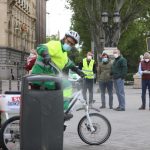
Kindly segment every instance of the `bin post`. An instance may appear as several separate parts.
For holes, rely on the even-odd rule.
[[[48,76],[37,75],[35,76],[31,76],[23,77],[22,82],[22,90],[21,95],[22,99],[21,104],[21,111],[20,118],[21,116],[20,125],[21,136],[20,143],[20,149],[23,150],[63,150],[63,128],[64,124],[63,103],[63,93],[61,87],[61,81],[59,78]],[[32,89],[29,88],[29,83],[33,82],[35,81],[39,81],[43,83],[49,81],[54,81],[56,84],[56,89],[52,90],[44,90],[42,87],[42,90],[38,90]]]
[[[12,82],[11,84],[11,79],[9,79],[9,91],[11,91],[11,86]]]
[[[20,88],[20,79],[18,77],[17,82],[17,89],[19,92]]]

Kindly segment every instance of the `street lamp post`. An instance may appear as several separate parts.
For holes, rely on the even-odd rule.
[[[108,47],[112,47],[116,46],[116,41],[114,37],[116,33],[119,29],[120,23],[120,15],[118,11],[114,12],[113,16],[108,14],[107,12],[103,12],[101,16],[101,20],[103,24],[104,35],[105,39],[105,46]]]

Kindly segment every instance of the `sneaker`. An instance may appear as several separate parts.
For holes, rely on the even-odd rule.
[[[140,109],[138,110],[144,110],[146,109],[142,106],[138,108]]]
[[[68,114],[64,113],[64,121],[70,120],[73,116],[73,114],[69,113]]]
[[[97,100],[93,100],[92,103],[95,103],[96,101]]]
[[[118,108],[114,109],[114,110],[119,111],[125,111],[125,108],[116,107]]]
[[[115,108],[113,109],[116,110],[120,108],[119,106]]]
[[[125,108],[118,108],[120,109],[116,110],[117,111],[125,111]]]
[[[101,107],[100,105],[100,109],[106,108],[106,107],[102,105]]]
[[[89,101],[89,104],[94,104],[96,100],[91,100],[93,101]]]

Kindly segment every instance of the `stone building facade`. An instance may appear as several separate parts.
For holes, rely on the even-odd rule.
[[[0,0],[0,16],[1,20],[0,27],[0,79],[11,79],[13,75],[15,79],[19,78],[24,74],[24,70],[23,67],[25,58],[29,55],[29,50],[35,47],[36,37],[35,39],[36,17],[36,0]]]
[[[23,68],[25,59],[28,55],[29,54],[29,50],[36,47],[39,43],[44,43],[46,40],[46,1],[48,0],[0,0],[0,12],[4,12],[0,14],[1,21],[0,28],[0,79],[11,79],[13,74],[15,79],[22,77],[25,73]]]

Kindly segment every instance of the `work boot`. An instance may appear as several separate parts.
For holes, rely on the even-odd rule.
[[[90,99],[89,104],[93,104],[97,101],[95,100],[91,100]]]
[[[139,110],[145,110],[145,107],[141,106],[140,108],[139,106]]]
[[[109,109],[113,109],[112,105],[111,107],[110,105]]]
[[[120,108],[120,107],[114,110],[118,111],[125,111],[125,108]]]
[[[100,109],[106,108],[106,107],[102,105],[101,107],[100,105]]]

